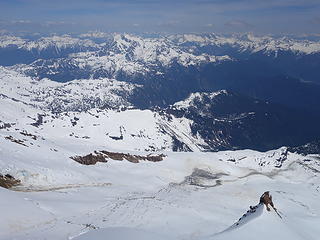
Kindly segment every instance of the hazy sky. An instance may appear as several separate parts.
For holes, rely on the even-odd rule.
[[[223,33],[242,32],[281,34],[320,34],[320,0],[112,0],[0,0],[0,31],[31,32],[83,32],[91,30],[126,32],[217,32]]]

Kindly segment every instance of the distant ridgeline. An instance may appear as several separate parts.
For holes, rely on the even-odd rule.
[[[169,121],[171,116],[184,117],[192,121],[191,128],[193,136],[200,136],[206,142],[201,148],[209,151],[217,150],[250,148],[260,150],[266,150],[286,145],[294,147],[312,142],[311,144],[291,150],[307,152],[319,152],[319,147],[320,123],[320,42],[290,38],[259,37],[251,35],[243,35],[225,36],[213,34],[192,35],[188,34],[145,37],[126,34],[103,34],[97,36],[86,34],[77,36],[44,36],[34,40],[19,37],[4,35],[0,36],[0,65],[5,66],[1,71],[10,70],[35,79],[46,78],[58,82],[78,81],[57,87],[54,92],[55,101],[46,104],[47,109],[56,113],[66,111],[85,111],[91,108],[112,108],[125,105],[141,109],[150,109],[167,116]],[[86,89],[86,98],[80,98],[81,94],[77,92],[77,101],[70,101],[74,94],[71,86],[78,86]],[[110,88],[114,97],[101,99],[96,93],[96,89]],[[189,150],[179,139],[175,138],[176,150]],[[79,81],[90,80],[90,84],[84,84]]]

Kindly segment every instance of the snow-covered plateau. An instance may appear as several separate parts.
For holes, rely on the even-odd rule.
[[[148,109],[143,110],[133,108],[128,100],[132,90],[140,86],[110,79],[90,80],[76,80],[66,83],[53,82],[47,79],[36,80],[6,68],[1,68],[0,105],[0,185],[10,188],[0,188],[0,240],[55,240],[72,239],[76,240],[175,239],[179,240],[240,239],[266,239],[315,240],[319,238],[320,210],[320,161],[318,155],[301,155],[291,152],[285,147],[265,152],[247,150],[212,152],[203,152],[207,143],[199,136],[191,134],[191,120],[184,117],[170,116]],[[272,209],[269,213],[262,204],[258,205],[260,196],[266,191],[270,191],[281,218]],[[202,95],[194,94],[186,101],[175,104],[175,108],[184,109],[189,102],[200,101]],[[227,92],[205,95],[208,99]],[[172,152],[176,146],[179,151],[186,149],[194,152]],[[249,206],[256,206],[256,210],[251,212]],[[62,108],[53,107],[54,103]]]

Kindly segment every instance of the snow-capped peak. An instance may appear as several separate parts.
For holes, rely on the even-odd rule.
[[[23,46],[26,42],[28,40],[23,39],[19,37],[7,35],[0,35],[0,48],[5,48],[11,46]]]
[[[82,48],[96,48],[99,46],[92,41],[88,39],[81,39],[72,37],[68,35],[64,35],[60,36],[59,35],[55,35],[48,37],[43,37],[36,40],[31,40],[23,39],[19,37],[11,36],[3,35],[5,36],[0,36],[0,48],[4,48],[10,46],[15,46],[16,48],[28,50],[29,51],[34,50],[38,51],[42,51],[50,47],[54,48],[57,50],[65,48],[73,48],[77,47]]]
[[[204,101],[207,100],[211,100],[217,97],[218,96],[224,95],[228,95],[229,93],[225,90],[220,90],[220,91],[208,93],[203,92],[199,92],[191,93],[189,97],[184,100],[174,103],[173,106],[174,107],[177,109],[186,109],[195,105],[196,103],[202,105],[200,104],[205,104]]]
[[[193,43],[197,44],[201,46],[230,46],[241,51],[248,51],[252,53],[259,52],[261,51],[267,54],[275,53],[280,50],[285,51],[290,51],[294,53],[305,54],[310,54],[320,52],[320,43],[316,41],[294,39],[294,38],[285,37],[258,36],[251,33],[247,34],[244,34],[228,36],[212,34],[202,34],[204,35],[188,34],[179,35],[170,38],[176,39],[179,44],[188,43]]]
[[[25,45],[23,47],[29,50],[36,49],[40,51],[50,47],[54,47],[58,49],[66,48],[71,47],[71,48],[76,46],[83,47],[89,47],[93,48],[98,46],[92,41],[90,40],[83,40],[76,38],[70,37],[72,36],[66,35],[59,36],[53,35],[55,36],[41,38],[37,41],[31,41],[29,42]]]

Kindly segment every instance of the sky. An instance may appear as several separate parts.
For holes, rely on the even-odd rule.
[[[74,33],[92,31],[119,32],[135,32],[146,33],[150,32],[171,33],[202,33],[206,32],[229,33],[237,33],[250,32],[258,34],[293,34],[297,35],[310,34],[320,34],[320,0],[0,0],[0,32],[28,32],[32,33],[41,32],[52,33],[56,32],[63,33]]]

